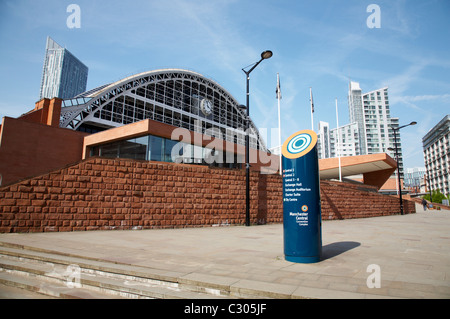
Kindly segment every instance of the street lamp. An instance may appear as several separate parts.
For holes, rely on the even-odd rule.
[[[249,131],[248,133],[249,125],[249,86],[250,74],[263,60],[271,58],[273,54],[271,50],[267,50],[261,53],[261,59],[254,64],[244,68],[242,70],[246,75],[246,119],[245,123],[246,138],[245,136],[246,152],[245,162],[246,166],[246,213],[245,222],[246,226],[250,226],[250,175],[249,152]],[[252,66],[248,71],[245,69]]]
[[[401,215],[404,215],[403,207],[402,194],[401,183],[399,165],[399,159],[397,143],[397,131],[405,127],[418,124],[414,121],[406,125],[401,126],[397,128],[390,126],[391,128],[394,132],[394,138],[395,154],[397,162],[397,167],[398,187],[399,191],[400,209]],[[393,149],[391,148],[387,148],[391,150]]]

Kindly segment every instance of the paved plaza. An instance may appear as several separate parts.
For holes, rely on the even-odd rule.
[[[31,247],[45,251],[54,251],[75,256],[81,256],[133,266],[145,267],[150,272],[165,272],[183,280],[195,280],[230,286],[233,291],[244,290],[260,291],[261,298],[436,298],[445,299],[450,298],[450,210],[423,211],[419,206],[416,214],[357,219],[326,221],[322,222],[323,258],[318,264],[297,264],[283,260],[283,228],[281,224],[257,226],[222,226],[203,228],[46,233],[14,234],[0,234],[0,242]],[[378,273],[379,287],[368,288],[375,285]]]

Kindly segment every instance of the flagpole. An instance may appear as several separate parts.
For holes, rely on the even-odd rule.
[[[279,172],[281,176],[282,174],[282,163],[281,138],[281,123],[280,108],[281,92],[279,76],[279,73],[277,73],[277,90],[278,110],[278,123],[279,137],[279,149],[280,147],[279,158],[280,162],[279,163]]]
[[[311,110],[311,130],[315,131],[314,130],[313,119],[314,108],[313,101],[312,93],[312,89],[310,86],[310,94]]]
[[[336,133],[337,131],[337,139],[336,137],[337,143],[336,142],[337,147],[338,165],[339,167],[339,181],[342,182],[341,164],[340,152],[339,137],[339,126],[338,113],[338,109],[337,98],[335,99],[336,107],[336,114],[337,128]]]

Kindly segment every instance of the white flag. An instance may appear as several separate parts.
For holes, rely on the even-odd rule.
[[[279,76],[277,73],[277,82],[276,93],[276,97],[277,99],[281,99],[282,98],[281,93],[281,89]]]

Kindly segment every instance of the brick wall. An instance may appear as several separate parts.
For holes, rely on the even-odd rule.
[[[4,117],[0,137],[0,174],[2,178],[1,184],[5,185],[14,183],[19,180],[48,172],[81,160],[81,156],[83,149],[83,138],[88,134],[82,132],[30,122],[26,120]]]
[[[396,214],[400,214],[400,209],[399,198],[394,196],[383,195],[377,192],[377,187],[368,185],[360,184],[344,183],[328,181],[321,181],[321,196],[322,220],[333,219],[342,219],[383,216]],[[403,198],[404,214],[415,213],[415,203]]]
[[[32,232],[155,228],[192,227],[234,224],[243,224],[245,217],[245,171],[189,165],[117,159],[92,158],[69,167],[11,185],[0,189],[0,232]],[[399,213],[397,199],[372,192],[368,193],[351,184],[344,184],[321,181],[323,219],[334,219],[376,216]],[[282,223],[282,196],[281,179],[279,175],[261,175],[256,172],[251,172],[251,223]]]

